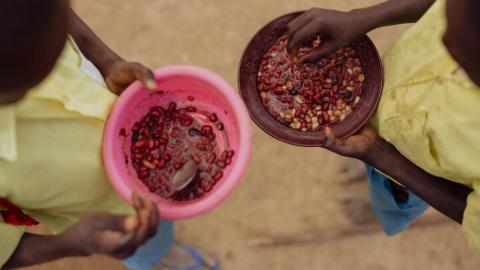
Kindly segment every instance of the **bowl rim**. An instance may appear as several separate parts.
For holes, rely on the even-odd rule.
[[[384,71],[383,66],[379,52],[375,45],[369,36],[366,34],[359,38],[364,38],[367,43],[374,49],[375,55],[375,60],[378,60],[378,73],[380,80],[378,84],[380,88],[379,92],[375,100],[366,117],[360,123],[357,128],[353,128],[347,133],[339,137],[339,139],[344,139],[356,133],[367,124],[375,112],[379,104],[384,86]],[[314,134],[318,134],[318,142],[307,143],[302,141],[301,139],[297,140],[290,140],[277,135],[276,133],[271,131],[264,126],[259,119],[258,119],[251,113],[250,106],[247,106],[248,112],[251,118],[258,127],[270,136],[280,141],[291,145],[303,147],[321,147],[325,145],[326,139],[324,131],[310,132],[304,132],[293,130],[291,132],[299,136],[305,133]],[[258,34],[277,21],[285,17],[292,16],[298,16],[307,11],[305,10],[296,10],[298,11],[289,12],[272,19],[259,28],[249,40],[242,53],[237,70],[237,86],[241,95],[245,102],[245,92],[242,88],[241,74],[242,64],[247,55],[247,51],[251,43],[257,38]]]
[[[225,200],[240,182],[245,174],[251,157],[252,143],[253,136],[248,112],[243,100],[233,88],[225,80],[215,73],[206,69],[194,66],[182,65],[175,65],[156,69],[154,73],[157,81],[174,76],[187,76],[195,78],[211,84],[215,90],[221,93],[234,109],[232,114],[237,122],[239,133],[239,143],[236,154],[236,158],[229,174],[230,178],[224,178],[217,189],[212,193],[195,201],[180,203],[165,203],[165,201],[159,201],[156,196],[149,194],[139,193],[155,198],[159,209],[161,218],[170,220],[185,219],[204,214],[213,209]],[[140,91],[148,91],[138,80],[127,88],[117,100],[112,109],[107,120],[104,131],[102,151],[104,166],[110,181],[117,192],[124,200],[131,204],[131,196],[134,191],[127,182],[128,182],[116,167],[113,157],[113,148],[119,146],[113,145],[112,136],[118,136],[118,131],[114,128],[120,120],[123,109],[128,103],[131,97],[135,96]]]

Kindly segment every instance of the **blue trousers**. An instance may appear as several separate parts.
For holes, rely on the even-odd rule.
[[[369,188],[373,209],[376,215],[383,227],[385,232],[389,235],[394,235],[404,231],[429,208],[428,204],[408,190],[408,201],[401,203],[397,203],[393,195],[391,183],[387,177],[377,171],[372,167],[367,165],[369,184]]]
[[[158,226],[156,235],[142,246],[138,248],[134,255],[124,260],[123,262],[129,269],[136,270],[150,270],[155,268],[161,262],[164,257],[168,252],[174,243],[175,239],[174,228],[173,222],[169,221],[160,221]]]

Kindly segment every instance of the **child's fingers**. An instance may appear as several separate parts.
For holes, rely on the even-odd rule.
[[[305,12],[292,21],[288,24],[288,33],[289,39],[287,44],[287,48],[288,52],[292,52],[295,48],[299,46],[300,45],[295,43],[293,38],[297,35],[299,31],[307,25],[311,20],[311,18],[308,12]]]
[[[316,49],[310,53],[300,58],[298,62],[302,64],[305,63],[313,63],[317,62],[321,59],[329,55],[337,50],[337,44],[336,44],[332,42],[325,42],[327,43],[322,43],[318,49]]]
[[[371,138],[376,136],[376,134],[374,130],[370,128],[367,127],[367,128],[364,127],[359,133],[359,135],[364,136],[368,138]]]
[[[117,254],[121,254],[121,256],[130,254],[136,250],[136,248],[147,241],[150,238],[155,235],[157,227],[158,221],[158,210],[155,203],[151,200],[145,199],[136,192],[132,193],[132,204],[138,214],[135,217],[137,223],[132,235],[126,235],[123,243],[118,248],[116,251]]]
[[[131,232],[133,233],[128,233],[123,235],[121,239],[118,241],[117,248],[121,248],[125,246],[128,243],[132,241],[135,236],[135,233]]]
[[[142,226],[142,221],[140,215],[141,212],[143,208],[143,204],[141,196],[136,192],[133,192],[132,196],[132,200],[133,206],[136,212],[135,218],[137,222],[136,232],[138,229],[138,228]]]
[[[147,236],[155,233],[158,222],[158,210],[156,204],[151,200],[141,197],[136,192],[133,196],[134,206],[136,208],[139,221],[141,225],[137,231],[138,232],[146,226]]]
[[[134,231],[123,235],[123,237],[119,240],[117,245],[114,251],[115,254],[119,254],[119,257],[124,257],[124,256],[133,254],[138,247],[145,242],[146,237],[145,237],[148,225],[149,226],[147,212],[145,209],[140,209],[137,214],[138,224]]]
[[[318,34],[316,30],[316,26],[314,22],[311,21],[308,23],[299,30],[292,36],[290,37],[288,47],[287,47],[289,51],[291,51],[298,47],[299,47],[306,41],[313,39]]]
[[[346,150],[345,142],[338,139],[335,134],[333,130],[329,127],[325,127],[325,132],[327,139],[324,147],[336,153],[343,155],[347,152]]]
[[[155,234],[157,226],[158,220],[158,213],[156,210],[156,205],[150,200],[144,200],[144,206],[143,210],[144,216],[142,216],[145,227],[145,233],[144,237],[149,238]]]
[[[154,91],[158,89],[158,86],[155,79],[154,75],[152,71],[141,64],[139,63],[131,63],[131,68],[136,79],[141,81],[148,90]]]
[[[102,230],[115,231],[124,233],[128,231],[127,221],[128,221],[130,217],[115,215],[106,213],[104,214],[99,214],[94,216],[94,221],[97,225],[96,227],[97,229]]]
[[[324,147],[328,149],[333,149],[331,148],[335,147],[336,141],[337,140],[333,130],[329,127],[326,127],[325,130],[325,134],[327,139],[326,140]]]
[[[130,246],[132,246],[133,240],[135,237],[135,231],[139,224],[137,220],[136,216],[127,216],[129,217],[106,214],[104,215],[96,217],[96,222],[100,223],[98,238],[99,244],[102,248],[100,249],[109,253],[110,255],[115,256],[127,250],[131,250]]]
[[[149,214],[147,210],[146,209],[142,209],[139,213],[140,225],[137,229],[135,234],[135,238],[133,242],[135,246],[138,246],[144,243],[149,236],[150,225],[149,218]]]
[[[115,231],[105,231],[99,238],[98,236],[98,241],[100,242],[99,246],[101,246],[101,250],[103,250],[106,252],[110,255],[114,256],[120,252],[129,240],[130,241],[131,241],[131,237],[127,239],[126,236],[133,236],[133,234],[125,234]]]
[[[153,235],[154,233],[155,235],[159,219],[159,214],[157,206],[152,200],[147,200],[147,207],[149,210],[149,225]]]
[[[137,192],[133,192],[132,195],[132,201],[133,207],[138,211],[141,207],[142,209],[142,200],[140,196]]]
[[[124,222],[124,227],[126,232],[132,232],[136,230],[136,229],[139,225],[139,221],[137,216],[135,215],[134,215],[126,218]]]

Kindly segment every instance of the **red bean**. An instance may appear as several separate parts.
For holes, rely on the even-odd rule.
[[[166,151],[166,146],[163,144],[161,144],[158,149],[159,149],[159,153],[162,154]]]
[[[163,159],[163,160],[158,161],[157,167],[159,168],[157,169],[161,169],[165,167],[167,161]]]
[[[150,173],[147,171],[139,171],[138,174],[138,178],[143,179],[145,179],[150,176]]]
[[[168,106],[168,107],[167,111],[171,113],[175,111],[177,106],[176,103],[172,102],[170,102]]]
[[[192,124],[193,120],[193,118],[191,116],[187,115],[183,115],[181,118],[181,125],[187,127],[185,126],[190,126]]]
[[[201,151],[206,151],[207,149],[207,147],[203,144],[200,143],[196,145],[196,148]]]
[[[181,169],[183,167],[183,163],[179,161],[178,161],[174,163],[174,168],[177,170]]]
[[[212,178],[213,180],[218,181],[223,177],[223,172],[220,171],[216,173]]]
[[[210,133],[212,132],[212,127],[208,125],[205,125],[201,127],[201,135],[205,136]]]
[[[225,150],[224,159],[219,161],[215,153],[219,151],[215,140],[217,135],[213,131],[213,125],[219,129],[223,130],[223,124],[219,122],[216,113],[203,112],[213,124],[200,127],[189,112],[198,112],[197,108],[193,106],[178,109],[176,103],[170,102],[165,110],[160,106],[151,108],[149,112],[143,118],[133,125],[131,139],[131,163],[136,172],[138,177],[147,187],[151,192],[163,197],[169,194],[168,182],[176,170],[181,170],[184,165],[185,160],[192,160],[199,165],[199,171],[191,183],[184,189],[167,198],[179,201],[185,201],[199,198],[214,188],[216,181],[223,177],[223,169],[232,163],[233,151]],[[119,136],[126,136],[126,130],[121,130]],[[187,98],[192,102],[194,99]]]
[[[207,161],[209,164],[213,164],[216,160],[216,156],[215,153],[211,153],[208,157]]]
[[[217,115],[214,113],[212,113],[208,115],[210,121],[212,122],[216,122],[218,119]]]
[[[316,118],[314,122],[310,120],[314,115],[319,116],[329,110],[340,110],[345,115],[352,112],[344,110],[346,105],[356,108],[359,103],[353,104],[352,94],[359,97],[363,92],[365,76],[362,72],[360,59],[356,55],[355,50],[349,47],[341,49],[329,56],[322,59],[316,64],[306,64],[299,66],[293,65],[285,48],[287,36],[283,36],[264,56],[257,76],[259,94],[263,104],[277,120],[292,127],[297,127],[304,131],[315,131],[328,124],[332,126],[344,120],[345,116],[338,118],[334,121],[330,121],[330,115],[327,120],[322,117]],[[297,58],[312,51],[314,47],[318,47],[320,43],[319,39],[313,41],[312,46],[300,48]],[[344,91],[348,86],[352,88],[349,94]],[[294,124],[294,118],[301,124]],[[288,65],[277,65],[282,62]],[[340,99],[343,103],[339,106]]]
[[[186,107],[185,110],[188,112],[196,112],[197,110],[197,108],[192,106],[188,106],[190,107]]]
[[[142,160],[144,161],[142,162],[144,166],[152,170],[156,169],[156,165],[146,160]]]
[[[228,150],[224,151],[223,151],[221,155],[221,159],[224,160],[227,158],[228,158],[229,152],[228,154]]]
[[[199,164],[201,161],[200,157],[196,154],[192,154],[191,157],[191,158],[195,163]]]
[[[221,160],[218,160],[216,163],[216,165],[223,169],[224,167],[225,169],[226,165],[225,161]]]
[[[207,137],[203,137],[200,139],[200,143],[206,146],[207,145],[211,143],[211,140]],[[211,134],[210,132],[209,134]]]
[[[134,145],[135,148],[139,148],[144,146],[145,145],[145,141],[137,141]]]

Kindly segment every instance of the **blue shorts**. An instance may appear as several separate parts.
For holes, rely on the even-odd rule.
[[[373,209],[376,215],[383,227],[385,232],[389,235],[394,235],[405,230],[429,208],[428,204],[408,190],[408,201],[401,203],[397,203],[393,195],[391,183],[387,177],[377,171],[372,167],[367,165],[369,188]]]
[[[156,235],[151,239],[143,245],[137,249],[136,253],[132,256],[124,260],[123,262],[129,269],[136,270],[149,270],[153,269],[158,266],[164,257],[168,252],[174,243],[175,239],[174,228],[173,222],[169,221],[161,221],[158,226]]]

